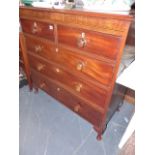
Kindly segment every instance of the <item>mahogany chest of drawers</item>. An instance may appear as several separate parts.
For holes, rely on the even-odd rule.
[[[107,110],[109,105],[113,90],[122,53],[125,43],[128,31],[132,17],[128,15],[123,15],[109,14],[72,10],[68,10],[48,9],[28,7],[20,7],[20,21],[26,42],[28,59],[30,64],[31,76],[34,88],[38,89],[39,88],[43,90],[89,122],[93,125],[98,134],[96,139],[100,139],[106,125]]]

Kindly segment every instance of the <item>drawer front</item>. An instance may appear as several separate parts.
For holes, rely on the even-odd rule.
[[[110,86],[109,85],[112,79],[114,71],[114,69],[113,65],[109,64],[105,62],[101,61],[91,58],[87,57],[69,50],[65,48],[61,47],[57,49],[59,49],[59,52],[57,53],[58,61],[56,62],[63,64],[68,68],[75,71],[77,73],[75,74],[80,74],[85,76],[85,78],[90,79],[94,81],[96,81],[106,86]]]
[[[61,47],[57,47],[51,42],[46,41],[42,39],[38,39],[31,36],[26,35],[26,39],[27,47],[30,52],[35,53],[40,56],[53,61],[64,66],[69,69],[74,71],[76,74],[80,74],[92,80],[97,81],[107,86],[109,86],[110,81],[111,82],[113,75],[113,66],[107,63],[94,59],[92,59],[87,57],[71,51]]]
[[[45,58],[49,59],[53,58],[53,53],[55,53],[56,46],[55,46],[54,42],[49,41],[46,39],[42,39],[35,37],[34,36],[25,34],[26,41],[26,45],[28,50],[29,51],[34,53]]]
[[[80,49],[81,50],[84,52],[88,52],[94,54],[104,57],[109,58],[115,60],[119,51],[119,47],[121,42],[121,39],[118,37],[101,33],[98,32],[88,31],[87,30],[74,28],[63,26],[58,25],[58,42],[61,43],[62,43],[71,47]]]
[[[24,32],[36,35],[37,36],[46,38],[51,40],[54,41],[54,25],[47,23],[30,20],[22,19],[20,21],[21,23],[23,32]]]
[[[47,76],[52,79],[57,81],[64,85],[79,96],[80,96],[88,101],[98,105],[102,108],[104,108],[104,105],[106,96],[106,92],[103,88],[99,88],[96,86],[92,84],[87,82],[87,79],[85,80],[80,79],[77,75],[72,74],[66,70],[62,69],[62,68],[55,65],[53,65],[47,62],[35,57],[31,55],[29,55],[30,65],[32,68],[41,73]]]
[[[35,85],[40,88],[47,92],[48,94],[52,96],[58,100],[73,111],[75,112],[86,119],[88,121],[93,124],[97,126],[100,126],[102,119],[103,115],[104,114],[100,112],[93,107],[89,105],[69,92],[59,85],[52,81],[48,79],[44,76],[32,70],[32,79]]]

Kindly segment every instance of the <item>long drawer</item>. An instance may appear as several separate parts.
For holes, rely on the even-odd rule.
[[[97,126],[100,126],[104,113],[104,112],[102,113],[97,110],[93,107],[92,107],[80,99],[78,98],[70,92],[69,92],[55,82],[51,80],[50,80],[41,74],[33,70],[31,71],[33,83],[38,87],[42,89],[50,95],[54,97],[54,98],[58,100],[73,111],[75,112],[86,119],[88,121],[91,123],[92,123]]]
[[[104,62],[91,58],[85,56],[69,50],[63,47],[58,46],[56,47],[53,42],[48,41],[44,39],[37,38],[30,35],[25,35],[26,37],[26,41],[27,47],[29,51],[38,55],[51,61],[55,62],[64,66],[70,70],[71,70],[77,74],[85,76],[85,78],[87,78],[98,82],[107,86],[109,86],[113,76],[113,65],[108,63]]]
[[[103,56],[114,60],[117,58],[117,54],[118,54],[121,41],[121,38],[119,37],[114,36],[101,33],[97,32],[90,31],[83,29],[79,29],[66,26],[59,25],[57,26],[58,36],[58,42],[64,44],[65,44],[71,47],[80,49],[81,50],[90,54],[95,54],[100,56],[103,57]]]
[[[77,95],[81,96],[91,103],[99,105],[100,107],[104,109],[106,96],[107,92],[102,88],[100,88],[92,84],[87,82],[87,79],[82,79],[77,76],[79,75],[72,74],[66,70],[62,69],[62,67],[58,65],[49,63],[41,59],[31,55],[29,55],[29,58],[30,66],[37,71],[45,75],[54,80],[58,81],[70,89],[75,93],[77,93]]]

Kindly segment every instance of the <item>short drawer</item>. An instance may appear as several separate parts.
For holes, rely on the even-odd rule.
[[[71,93],[55,82],[54,82],[50,80],[44,76],[32,70],[32,79],[35,85],[40,88],[42,89],[50,95],[52,96],[59,101],[76,113],[84,118],[91,123],[97,126],[100,126],[103,116],[104,110],[103,112],[99,111],[90,105],[89,105]]]
[[[60,46],[56,47],[52,42],[46,40],[33,37],[29,35],[25,35],[26,37],[26,41],[27,47],[30,52],[54,62],[55,62],[64,66],[70,70],[71,70],[77,74],[79,74],[83,76],[85,76],[85,78],[93,80],[105,85],[108,86],[111,82],[113,75],[113,69],[114,67],[109,63],[108,63],[91,58],[75,52],[67,49]]]
[[[117,58],[117,54],[118,54],[121,41],[121,38],[119,37],[114,36],[102,33],[80,29],[64,26],[58,25],[58,42],[69,46],[75,48],[82,50],[83,52],[87,52],[91,54],[95,54],[104,57],[114,60]]]
[[[51,59],[50,58],[52,57],[52,53],[55,53],[56,46],[55,46],[54,42],[50,41],[46,39],[41,39],[37,37],[31,35],[25,34],[26,44],[28,52],[29,51],[45,58]]]
[[[105,104],[105,102],[107,91],[102,88],[100,88],[93,84],[88,82],[87,79],[81,79],[78,75],[74,74],[73,74],[66,69],[65,70],[61,68],[61,66],[55,64],[51,64],[41,59],[31,55],[29,55],[29,58],[30,66],[37,71],[46,76],[54,80],[59,82],[66,87],[82,98],[88,101],[101,107],[102,108],[104,108]]]
[[[23,32],[29,33],[34,35],[46,38],[51,40],[54,41],[54,25],[49,23],[40,22],[31,20],[23,19],[20,20],[21,23]]]

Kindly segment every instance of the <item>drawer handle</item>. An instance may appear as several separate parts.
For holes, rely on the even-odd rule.
[[[86,33],[82,32],[80,37],[79,38],[77,42],[78,47],[83,48],[85,47],[87,43],[85,34]]]
[[[38,31],[38,27],[36,22],[34,22],[32,28],[32,33],[36,33]]]
[[[37,27],[33,27],[32,30],[33,35],[34,34],[37,33],[38,30]]]
[[[84,62],[80,62],[76,65],[76,69],[79,71],[83,71],[82,70],[85,64]]]
[[[55,69],[58,74],[60,71],[60,70],[61,69],[57,68]]]
[[[38,53],[42,51],[43,49],[43,47],[39,45],[35,46],[35,52]]]
[[[83,86],[81,86],[83,85],[79,83],[79,85],[78,83],[75,87],[75,90],[78,92],[80,92]]]
[[[39,28],[36,22],[34,22],[32,28],[32,33],[34,34],[40,31],[41,31],[41,30],[40,26]]]
[[[45,65],[41,64],[40,63],[37,67],[38,72],[39,71],[42,71],[45,67]]]
[[[77,112],[80,110],[81,106],[80,105],[76,105],[74,108],[74,111]]]
[[[45,82],[44,82],[40,84],[40,88],[42,89],[46,87],[46,86]]]
[[[53,25],[49,25],[49,30],[53,30]]]
[[[55,52],[58,53],[59,51],[58,47],[57,49],[56,47]]]
[[[60,88],[58,86],[57,91],[60,91]]]

